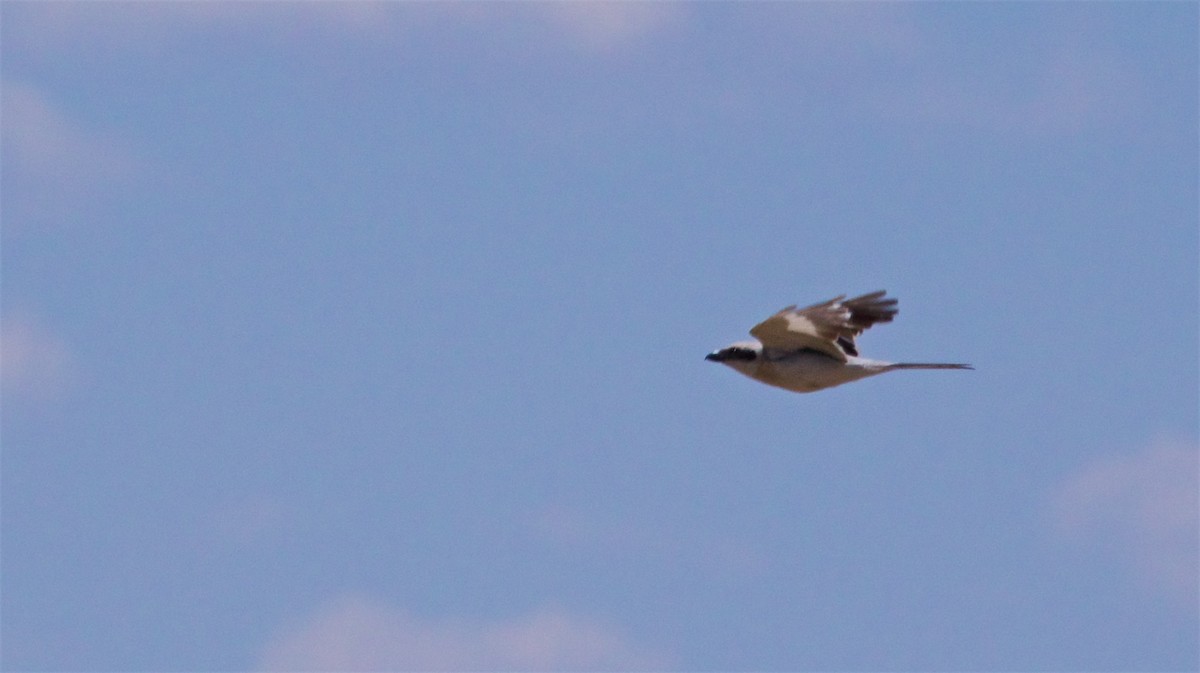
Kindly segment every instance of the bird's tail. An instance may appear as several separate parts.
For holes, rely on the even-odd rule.
[[[972,370],[975,368],[968,364],[936,363],[895,363],[888,366],[888,370],[897,369],[959,369]]]

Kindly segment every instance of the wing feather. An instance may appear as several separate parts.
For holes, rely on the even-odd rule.
[[[885,298],[886,291],[882,290],[844,301],[845,295],[800,309],[794,305],[784,308],[749,331],[767,348],[794,350],[808,348],[817,350],[845,362],[848,355],[858,355],[854,339],[865,330],[877,323],[891,322],[898,311],[896,298]]]

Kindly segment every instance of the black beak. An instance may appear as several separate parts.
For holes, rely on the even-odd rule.
[[[711,361],[723,363],[729,361],[753,361],[758,357],[758,353],[753,349],[748,347],[732,346],[708,354],[705,359]]]

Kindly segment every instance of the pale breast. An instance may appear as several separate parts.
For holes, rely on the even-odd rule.
[[[824,354],[808,350],[768,353],[760,363],[754,377],[766,384],[797,392],[811,392],[839,385],[871,375],[872,373],[836,360]]]

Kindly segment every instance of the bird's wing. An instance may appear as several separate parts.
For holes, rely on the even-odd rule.
[[[861,332],[877,323],[891,321],[898,312],[896,298],[885,298],[886,292],[882,290],[844,301],[845,295],[801,309],[789,306],[754,327],[749,333],[769,348],[792,350],[807,348],[818,350],[844,362],[848,355],[858,355],[854,340]]]

